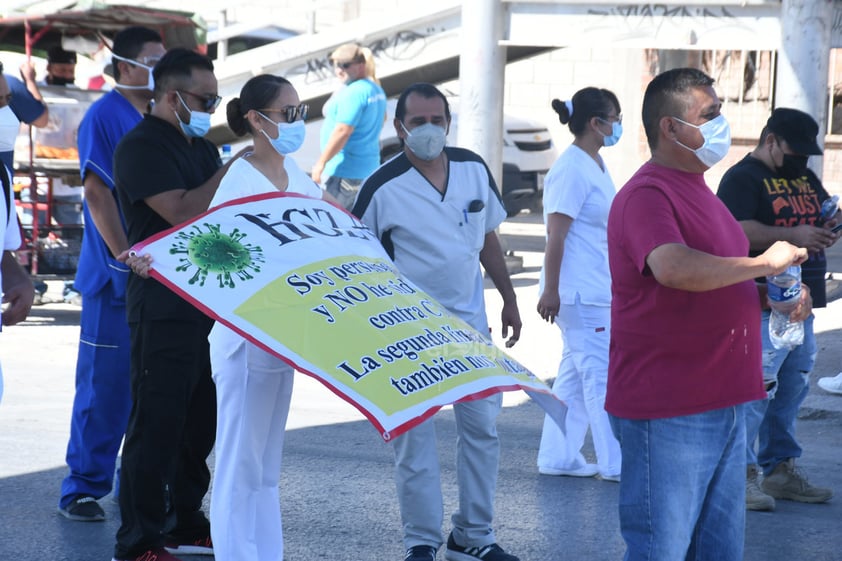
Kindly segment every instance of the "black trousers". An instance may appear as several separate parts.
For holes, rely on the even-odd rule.
[[[117,533],[116,559],[131,559],[152,548],[163,547],[166,535],[186,539],[209,535],[209,522],[200,508],[210,483],[210,472],[206,461],[214,445],[216,418],[215,388],[211,375],[208,339],[212,320],[202,315],[183,321],[144,321],[130,324],[131,340],[131,373],[132,407],[123,448],[119,499],[122,523]]]

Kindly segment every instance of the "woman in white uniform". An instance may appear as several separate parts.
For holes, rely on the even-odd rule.
[[[609,353],[611,284],[607,247],[607,223],[609,211],[616,189],[599,151],[604,146],[613,146],[622,134],[620,106],[616,96],[608,90],[589,87],[579,91],[568,101],[553,100],[552,105],[562,124],[567,124],[575,139],[556,161],[546,178],[543,198],[547,240],[540,297],[536,310],[545,321],[555,321],[561,331],[564,351],[552,391],[568,405],[565,435],[549,417],[545,418],[537,461],[540,474],[586,477],[598,475],[604,480],[620,481],[621,453],[604,409]],[[589,425],[597,458],[597,464],[588,463],[581,452]]]
[[[293,369],[282,360],[262,350],[222,324],[216,323],[209,336],[213,377],[216,384],[218,413],[215,454],[216,459],[210,511],[213,544],[216,561],[281,561],[283,557],[282,525],[278,491],[284,435],[293,385]],[[304,123],[308,107],[301,103],[294,87],[285,79],[270,75],[261,75],[248,80],[238,97],[228,103],[227,112],[229,126],[239,137],[249,133],[253,136],[253,151],[234,161],[222,181],[210,206],[252,195],[277,191],[303,194],[322,199],[322,191],[287,155],[300,147],[304,138]]]

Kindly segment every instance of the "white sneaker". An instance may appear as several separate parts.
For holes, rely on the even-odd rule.
[[[825,391],[833,394],[842,395],[842,372],[833,377],[825,377],[818,379],[817,384],[819,387]]]
[[[592,477],[599,473],[598,465],[587,463],[577,467],[562,469],[550,467],[539,466],[538,472],[543,475],[558,476],[587,477]]]

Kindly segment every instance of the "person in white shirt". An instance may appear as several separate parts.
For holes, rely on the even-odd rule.
[[[378,238],[401,273],[448,310],[482,334],[490,332],[485,307],[482,266],[504,300],[500,318],[507,347],[514,345],[520,337],[522,324],[514,292],[495,230],[506,216],[495,181],[482,157],[469,150],[445,145],[452,115],[445,95],[430,83],[415,83],[404,90],[397,102],[393,124],[404,150],[375,171],[363,183],[352,211]],[[403,525],[404,561],[435,561],[438,548],[445,545],[444,557],[449,561],[519,561],[498,545],[492,523],[500,448],[495,422],[503,401],[500,393],[454,404],[457,431],[456,472],[459,500],[451,519],[453,528],[445,542],[442,532],[444,506],[435,425],[432,417],[392,440],[395,456],[395,480]]]
[[[0,288],[2,292],[2,301],[6,306],[2,313],[1,331],[3,326],[10,326],[25,320],[33,304],[34,286],[28,275],[19,264],[12,252],[20,247],[21,243],[20,231],[15,210],[12,189],[12,172],[0,161],[0,185],[4,194],[0,199],[0,220],[4,226],[0,228],[0,250],[3,254],[0,258]],[[8,104],[11,97],[9,85],[0,70],[0,112],[12,112]],[[14,138],[17,134],[17,127],[2,127],[0,133],[8,138],[0,138],[0,143],[14,143]],[[0,367],[0,400],[2,400],[3,390],[2,367]]]
[[[575,139],[554,164],[546,178],[543,198],[547,240],[542,277],[542,286],[537,311],[545,321],[556,323],[561,331],[563,346],[562,358],[552,392],[568,405],[565,433],[548,415],[545,419],[537,460],[539,472],[545,475],[588,477],[599,475],[603,480],[620,481],[621,453],[604,407],[607,381],[610,327],[611,280],[608,262],[607,225],[609,211],[616,189],[599,151],[602,147],[615,145],[622,133],[620,106],[616,96],[608,90],[589,87],[579,91],[568,101],[553,100],[552,105],[562,124],[567,124]],[[597,458],[597,464],[587,463],[581,451],[589,425]]]
[[[278,561],[284,558],[281,516],[278,494],[285,426],[293,387],[294,369],[278,357],[268,353],[222,324],[216,322],[209,336],[212,372],[217,394],[217,422],[214,475],[210,511],[212,539],[216,561]],[[220,183],[210,207],[238,198],[276,191],[301,194],[337,203],[299,168],[289,155],[301,146],[305,132],[304,122],[308,109],[307,104],[301,104],[296,90],[285,78],[269,75],[259,75],[249,80],[243,87],[239,96],[226,105],[229,127],[239,136],[251,133],[254,145],[253,150],[234,161]]]

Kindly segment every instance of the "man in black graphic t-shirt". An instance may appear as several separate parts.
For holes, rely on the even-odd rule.
[[[826,261],[824,250],[835,243],[839,236],[830,231],[840,218],[838,209],[828,220],[821,217],[821,204],[830,197],[815,174],[807,166],[808,156],[823,154],[816,141],[819,126],[809,115],[795,109],[779,108],[774,110],[763,130],[757,147],[723,175],[717,194],[740,223],[749,239],[752,256],[760,254],[776,241],[783,240],[808,249],[811,257],[801,265],[803,283],[809,287],[814,307],[826,307],[825,277]],[[809,389],[809,375],[815,362],[816,348],[812,316],[804,322],[804,342],[793,349],[774,349],[768,335],[769,310],[764,310],[762,318],[763,372],[769,398],[749,404],[746,410],[747,463],[746,505],[749,510],[774,510],[775,498],[812,503],[826,502],[832,495],[832,490],[811,485],[795,468],[794,462],[803,452],[795,437],[795,422],[799,408]],[[760,484],[758,463],[764,473]],[[757,453],[754,446],[756,438],[759,442]]]

